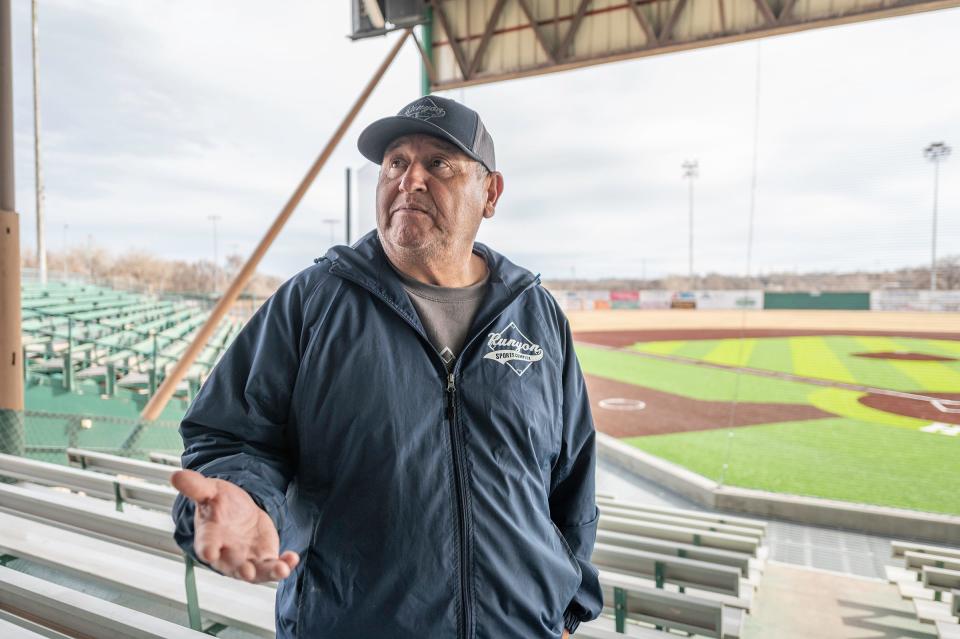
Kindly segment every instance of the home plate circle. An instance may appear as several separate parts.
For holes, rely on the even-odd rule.
[[[640,400],[624,398],[607,398],[599,401],[598,404],[601,408],[612,410],[626,411],[641,410],[645,408],[646,404]]]

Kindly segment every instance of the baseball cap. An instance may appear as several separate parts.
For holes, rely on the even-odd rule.
[[[491,171],[496,171],[494,147],[492,139],[479,116],[475,111],[453,100],[429,94],[416,100],[402,108],[397,115],[380,119],[367,126],[360,135],[357,142],[359,151],[367,158],[377,164],[381,164],[385,150],[394,139],[406,135],[420,133],[434,136],[452,143],[473,159],[482,163]]]

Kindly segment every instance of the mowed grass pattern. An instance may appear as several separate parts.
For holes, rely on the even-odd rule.
[[[627,438],[625,442],[728,485],[795,494],[960,515],[960,438],[921,432],[930,422],[874,409],[860,403],[861,392],[708,367],[680,361],[664,361],[617,351],[577,346],[582,369],[589,374],[702,400],[809,404],[837,417],[665,435]],[[796,374],[813,378],[908,392],[960,392],[960,362],[941,362],[890,360],[857,357],[855,353],[908,351],[960,358],[960,341],[892,337],[830,336],[805,336],[801,337],[647,342],[630,347],[641,353],[677,356],[704,362]]]
[[[960,342],[899,337],[826,336],[800,336],[783,338],[753,338],[737,339],[648,342],[635,344],[632,348],[640,352],[666,354],[731,366],[741,366],[899,391],[960,392],[960,361],[946,362],[891,360],[857,357],[857,353],[882,352],[916,352],[960,359]]]
[[[841,418],[835,418],[676,434],[627,438],[623,441],[715,480],[739,487],[952,514],[960,513],[960,469],[956,463],[960,456],[960,438],[933,435]]]

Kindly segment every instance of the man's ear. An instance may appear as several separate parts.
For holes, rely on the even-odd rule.
[[[484,207],[483,216],[488,219],[494,216],[496,205],[504,189],[504,182],[502,173],[493,170],[487,177],[486,192],[486,201]]]

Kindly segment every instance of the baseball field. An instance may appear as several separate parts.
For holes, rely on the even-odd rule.
[[[597,428],[643,450],[727,485],[960,515],[960,319],[954,314],[851,311],[611,311],[570,312],[581,366],[585,372]]]

